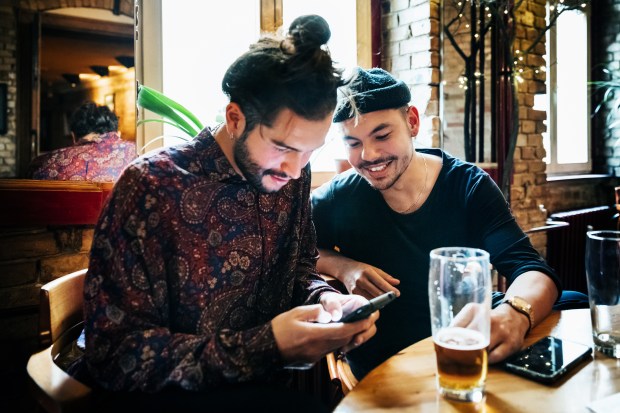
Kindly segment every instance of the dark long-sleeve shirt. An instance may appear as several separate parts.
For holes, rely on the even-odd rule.
[[[209,131],[205,130],[193,141],[140,158],[127,168],[117,183],[96,227],[85,288],[86,360],[91,375],[104,389],[156,391],[168,385],[194,390],[226,382],[268,381],[283,364],[275,342],[270,322],[275,316],[298,305],[316,303],[323,292],[332,290],[316,273],[317,250],[309,203],[310,171],[305,168],[300,179],[291,181],[280,192],[269,194],[261,193],[237,175]]]
[[[511,283],[520,275],[528,271],[540,271],[553,279],[560,292],[561,286],[555,273],[540,256],[516,222],[504,197],[489,175],[474,165],[463,162],[438,149],[417,149],[420,152],[440,157],[443,165],[436,182],[424,204],[415,213],[401,214],[392,210],[378,191],[371,187],[367,181],[354,171],[341,174],[312,193],[313,216],[320,248],[331,249],[335,247],[345,256],[380,268],[401,281],[397,287],[401,293],[399,299],[382,310],[377,325],[377,334],[363,346],[348,353],[347,357],[356,376],[361,377],[384,360],[411,344],[429,336],[431,332],[428,290],[429,253],[434,248],[452,246],[481,248],[489,252],[491,263]]]

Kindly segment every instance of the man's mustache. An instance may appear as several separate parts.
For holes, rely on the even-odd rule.
[[[358,168],[369,168],[380,164],[385,163],[396,160],[398,158],[394,156],[390,156],[392,157],[381,158],[371,161],[362,161],[358,164]]]
[[[264,176],[271,175],[284,179],[293,179],[285,173],[284,172],[271,169],[267,169],[269,170],[265,170],[263,173]]]

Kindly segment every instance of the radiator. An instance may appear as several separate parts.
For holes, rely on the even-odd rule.
[[[585,256],[586,234],[590,227],[595,230],[610,229],[616,229],[618,220],[614,218],[615,208],[603,206],[556,213],[549,216],[551,221],[564,221],[570,225],[548,231],[547,248],[547,261],[555,270],[561,281],[565,290],[575,290],[587,294],[587,287],[585,271]]]

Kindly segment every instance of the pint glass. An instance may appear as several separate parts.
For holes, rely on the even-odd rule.
[[[437,361],[437,384],[439,392],[447,398],[477,402],[483,398],[488,366],[487,348],[490,340],[491,282],[489,255],[486,251],[480,249],[457,247],[436,248],[430,252],[429,285],[429,297],[432,333]]]
[[[587,235],[586,254],[586,264],[587,286],[591,313],[593,341],[597,350],[612,357],[620,358],[620,231],[588,231]]]

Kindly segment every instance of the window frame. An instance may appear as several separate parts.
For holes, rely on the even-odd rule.
[[[590,93],[586,93],[586,106],[588,113],[584,116],[586,124],[588,161],[584,163],[563,163],[561,164],[557,162],[557,126],[558,122],[557,101],[557,82],[558,64],[554,64],[557,60],[557,41],[558,39],[556,25],[553,25],[548,32],[547,43],[548,48],[547,71],[548,76],[547,93],[548,136],[549,144],[549,148],[545,147],[547,152],[546,171],[549,176],[588,174],[592,172],[592,147],[591,102]],[[590,7],[588,6],[580,11],[586,16],[586,62],[585,60],[587,82],[591,81],[591,69],[590,65],[591,59],[590,41],[591,31],[591,18]]]
[[[162,0],[136,0],[136,81],[141,84],[145,84],[157,90],[163,90],[162,25]],[[373,67],[381,56],[377,52],[380,46],[377,41],[377,34],[380,34],[380,15],[373,18],[373,11],[380,10],[380,0],[356,0],[357,28],[357,53],[358,65],[364,67]],[[273,33],[283,25],[283,0],[260,0],[260,28],[262,33]],[[137,148],[145,148],[149,151],[163,146],[163,142],[160,138],[164,133],[162,124],[158,122],[146,122],[137,127],[136,134]],[[139,109],[137,116],[137,121],[159,118],[155,115]]]

